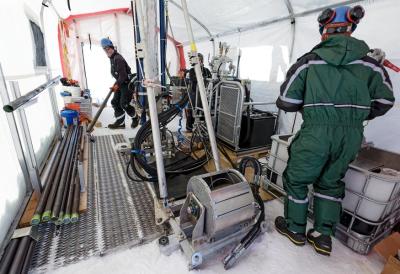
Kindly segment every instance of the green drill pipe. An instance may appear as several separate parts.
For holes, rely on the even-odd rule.
[[[66,184],[63,193],[62,203],[60,208],[60,212],[58,215],[58,220],[60,224],[61,222],[62,224],[64,215],[66,212],[66,207],[68,199],[69,191],[71,184],[73,184],[76,173],[77,168],[78,154],[80,147],[80,140],[83,134],[83,130],[84,129],[80,128],[78,139],[76,143],[76,146],[73,157],[72,162],[68,176],[66,180]]]
[[[63,152],[65,148],[70,135],[72,131],[71,128],[73,127],[68,127],[68,128],[64,136],[56,153],[55,160],[52,167],[46,182],[44,190],[40,197],[35,213],[31,220],[31,225],[37,225],[40,223],[40,219],[47,201],[56,172],[57,172],[58,166],[62,157]]]
[[[70,181],[70,183],[68,191],[68,197],[65,209],[65,214],[63,218],[63,223],[66,224],[70,223],[71,219],[72,204],[73,202],[74,194],[75,182],[77,175],[77,167],[75,163],[74,171]]]
[[[66,161],[66,157],[68,153],[72,147],[72,139],[74,138],[70,138],[70,140],[68,140],[68,144],[66,149],[64,150],[63,155],[58,168],[48,199],[46,205],[45,210],[42,216],[42,221],[45,222],[49,221],[51,217],[51,212],[54,201],[60,180],[64,165]],[[73,130],[72,136],[75,136],[77,130],[76,126]]]
[[[30,236],[24,236],[26,237],[22,237],[19,243],[18,248],[14,256],[13,261],[10,267],[9,272],[10,274],[19,273],[20,273],[23,265],[23,261],[25,260],[26,255],[28,251],[31,238]]]
[[[79,215],[79,208],[80,190],[80,184],[77,176],[75,180],[74,192],[74,196],[72,209],[71,222],[74,223],[78,221]]]
[[[73,159],[77,146],[77,142],[80,132],[80,128],[78,125],[77,130],[76,129],[72,141],[71,139],[72,145],[68,151],[67,157],[65,161],[64,168],[61,177],[60,182],[58,186],[52,209],[52,214],[51,218],[53,221],[57,221],[59,219],[59,215],[62,202],[62,200],[65,188],[66,181],[72,165]]]
[[[15,255],[17,251],[19,244],[19,240],[21,239],[15,238],[17,239],[13,239],[9,242],[5,251],[0,262],[0,274],[8,274],[9,272],[10,267],[13,261]]]
[[[21,272],[19,273],[23,274],[27,274],[29,270],[33,254],[35,246],[35,240],[31,239],[27,254],[26,255],[22,268]]]

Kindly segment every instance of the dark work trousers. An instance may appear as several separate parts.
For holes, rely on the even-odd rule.
[[[135,109],[132,102],[133,92],[134,91],[129,91],[128,86],[127,84],[123,84],[118,91],[114,93],[113,100],[112,98],[111,104],[114,110],[114,114],[117,121],[124,121],[125,117],[125,112],[131,117],[135,117],[136,115]]]
[[[196,100],[196,91],[191,90],[189,93],[189,98],[190,100],[188,104],[185,113],[186,111],[186,130],[192,131],[191,130],[193,129],[194,119],[195,121],[194,115],[194,111],[191,104],[193,104],[193,108],[195,106]]]

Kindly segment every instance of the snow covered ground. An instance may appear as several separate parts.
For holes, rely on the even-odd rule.
[[[234,274],[251,273],[282,273],[333,274],[339,273],[344,274],[357,273],[361,274],[380,273],[384,265],[374,253],[367,256],[363,256],[356,254],[335,239],[333,243],[333,252],[331,256],[327,257],[316,254],[311,246],[297,247],[275,231],[272,224],[275,217],[283,213],[283,206],[278,200],[265,203],[267,219],[269,223],[269,231],[259,238],[233,268],[226,273]],[[225,272],[221,260],[224,254],[219,254],[209,261],[199,270],[188,271],[187,263],[182,252],[178,250],[169,256],[161,254],[157,245],[157,240],[149,244],[118,252],[101,257],[94,257],[82,262],[57,269],[52,273],[59,274],[79,273],[92,274],[111,273],[115,274],[130,273],[140,274],[144,273],[171,274],[195,273],[208,274]]]
[[[299,247],[295,246],[288,240],[275,231],[273,224],[275,217],[283,214],[283,205],[277,200],[266,202],[266,218],[269,230],[257,240],[246,253],[228,273],[234,274],[249,273],[305,273],[309,274],[316,273],[333,274],[339,273],[343,274],[358,273],[363,274],[380,273],[384,266],[376,254],[372,253],[368,256],[358,255],[336,240],[333,241],[333,252],[331,256],[327,257],[316,254],[310,245]],[[96,256],[84,261],[54,270],[52,273],[59,274],[79,273],[92,274],[113,273],[111,274],[128,273],[140,274],[145,273],[169,273],[174,274],[189,273],[186,259],[181,251],[176,251],[169,256],[161,254],[157,245],[157,240],[149,244],[115,252],[102,257]],[[225,271],[221,262],[224,255],[225,250],[204,264],[201,269],[192,271],[191,273],[209,274],[214,273],[224,273]],[[127,137],[133,137],[137,130],[128,129],[112,131],[106,128],[96,128],[95,134],[100,135],[114,133],[123,133]],[[112,108],[107,107],[100,119],[104,127],[109,123],[113,122],[112,113]],[[176,129],[178,122],[176,118],[171,124],[171,129]],[[128,119],[125,124],[131,124]]]

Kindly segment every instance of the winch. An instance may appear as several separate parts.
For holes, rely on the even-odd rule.
[[[239,172],[235,170],[225,170],[192,177],[189,181],[187,188],[187,197],[180,211],[180,228],[184,235],[185,240],[179,243],[189,260],[189,268],[195,268],[202,264],[203,258],[230,244],[239,242],[252,228],[257,221],[260,210],[257,202],[254,197],[250,186],[243,175]]]

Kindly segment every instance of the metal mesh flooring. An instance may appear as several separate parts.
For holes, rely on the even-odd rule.
[[[31,266],[31,270],[36,273],[42,273],[61,266],[79,261],[94,255],[102,255],[121,247],[129,247],[144,243],[159,237],[162,232],[162,228],[155,225],[154,218],[154,208],[152,199],[149,191],[143,182],[132,182],[126,177],[125,170],[126,166],[124,157],[114,150],[115,144],[126,141],[122,135],[97,136],[95,143],[91,145],[89,177],[87,186],[88,198],[88,208],[85,214],[80,215],[79,222],[59,227],[52,224],[42,224],[39,228],[40,239],[36,246]]]

